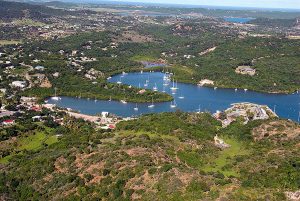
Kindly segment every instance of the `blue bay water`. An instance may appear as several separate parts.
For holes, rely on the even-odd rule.
[[[217,110],[226,110],[232,103],[243,102],[250,102],[264,105],[268,105],[271,109],[275,108],[278,115],[283,118],[292,119],[297,121],[300,108],[300,94],[273,94],[261,93],[250,91],[245,92],[245,91],[241,89],[236,91],[233,89],[216,89],[205,87],[200,87],[196,85],[180,83],[177,84],[178,89],[174,95],[169,87],[172,87],[172,83],[164,88],[163,73],[156,72],[152,73],[129,73],[126,75],[117,75],[111,78],[110,82],[116,82],[121,80],[123,84],[131,85],[137,87],[152,89],[156,85],[159,91],[163,91],[165,89],[166,93],[171,94],[175,99],[177,107],[172,109],[170,106],[171,102],[155,103],[153,108],[147,107],[152,103],[139,103],[138,106],[139,110],[137,111],[133,110],[137,103],[130,103],[124,104],[118,101],[107,101],[87,99],[68,97],[62,97],[61,101],[56,101],[49,99],[49,103],[54,103],[62,107],[67,107],[81,112],[81,113],[94,115],[106,111],[125,117],[133,116],[150,113],[173,111],[179,109],[183,111],[193,112],[198,111],[199,107],[203,111],[215,112]],[[149,84],[146,88],[144,85],[147,79],[149,79]],[[184,99],[178,98],[180,97],[184,97]]]
[[[246,23],[254,19],[255,18],[239,18],[231,17],[227,17],[222,19],[226,20],[224,21],[235,23]]]

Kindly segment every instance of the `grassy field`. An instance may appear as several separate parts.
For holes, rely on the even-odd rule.
[[[239,155],[243,155],[247,154],[247,150],[244,148],[242,143],[237,140],[233,138],[224,138],[224,141],[231,146],[231,147],[221,151],[218,157],[211,161],[210,161],[209,165],[206,165],[203,169],[204,171],[209,172],[220,172],[224,174],[226,176],[239,176],[239,173],[234,170],[234,168],[225,168],[223,167],[230,166],[231,166],[233,161],[232,159],[237,156]]]
[[[0,159],[0,163],[4,164],[8,163],[11,158],[19,154],[22,154],[22,151],[26,150],[29,151],[36,151],[40,149],[44,146],[44,144],[50,145],[55,143],[59,141],[58,140],[57,137],[52,135],[50,136],[43,132],[36,132],[36,133],[27,137],[22,137],[18,139],[17,144],[17,151],[21,151],[17,154],[18,153],[12,153],[9,155],[5,157]]]
[[[157,58],[153,56],[139,55],[137,55],[131,58],[133,61],[141,62],[139,61],[155,61],[159,58]]]
[[[20,25],[35,26],[44,26],[45,24],[41,22],[39,22],[29,19],[23,19],[19,20],[16,20],[12,22],[12,23],[16,25]]]
[[[23,42],[20,40],[0,40],[0,46],[7,45],[19,44]]]

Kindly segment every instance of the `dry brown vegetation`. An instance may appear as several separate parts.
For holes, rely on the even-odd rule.
[[[257,141],[265,139],[269,139],[275,141],[283,141],[292,140],[299,137],[300,135],[300,128],[299,124],[296,123],[291,121],[283,120],[275,120],[263,124],[258,127],[253,129],[252,134],[255,140]]]

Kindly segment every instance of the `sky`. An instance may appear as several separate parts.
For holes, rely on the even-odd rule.
[[[266,8],[283,8],[300,9],[300,0],[120,0],[118,1],[137,2],[154,3],[175,4],[181,4],[200,5],[221,6],[243,7],[247,7]]]

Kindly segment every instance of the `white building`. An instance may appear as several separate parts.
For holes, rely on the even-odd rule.
[[[24,81],[13,81],[11,84],[11,86],[15,87],[22,88],[26,87],[26,82]]]

